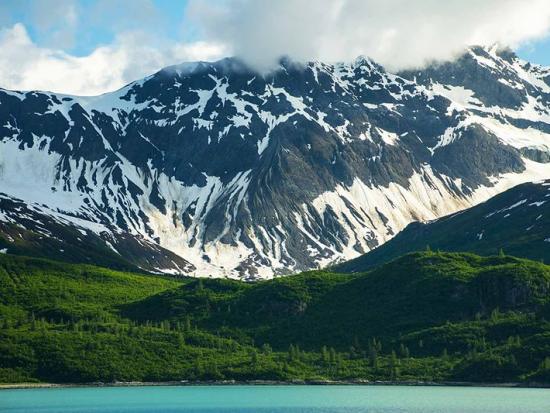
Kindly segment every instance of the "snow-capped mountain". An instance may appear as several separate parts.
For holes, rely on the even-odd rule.
[[[0,192],[14,203],[23,202],[30,210],[105,240],[111,250],[127,258],[121,238],[134,237],[138,244],[156,245],[156,259],[134,262],[144,269],[185,274],[249,278],[266,277],[317,267],[358,256],[387,241],[412,221],[433,219],[466,208],[521,182],[550,176],[550,70],[524,62],[511,53],[493,48],[472,48],[455,62],[398,74],[390,73],[366,57],[351,63],[329,64],[314,62],[304,65],[282,60],[279,69],[268,75],[259,75],[235,58],[211,63],[192,63],[169,67],[112,93],[94,97],[79,97],[41,92],[0,91]],[[0,209],[0,220],[55,236],[41,227],[41,219],[20,224],[14,212]]]

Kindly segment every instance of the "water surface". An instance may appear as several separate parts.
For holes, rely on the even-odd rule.
[[[142,387],[24,389],[0,391],[0,413],[40,412],[103,413],[116,413],[137,412],[141,413],[164,412],[220,412],[224,413],[245,412],[299,413],[475,413],[550,413],[550,390],[545,389],[453,387],[362,386],[194,386],[190,387],[162,386],[146,386]]]

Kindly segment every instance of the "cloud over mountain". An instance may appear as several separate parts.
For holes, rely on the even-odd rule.
[[[230,55],[238,55],[259,70],[269,70],[282,54],[297,60],[350,61],[359,55],[367,55],[392,71],[422,66],[431,61],[452,59],[469,45],[498,43],[515,48],[547,35],[550,27],[550,2],[546,0],[364,0],[192,0],[169,20],[169,12],[150,0],[134,0],[131,8],[122,0],[101,0],[89,3],[76,0],[45,0],[38,2],[0,2],[0,87],[25,90],[36,89],[83,95],[99,94],[119,88],[131,81],[148,75],[167,65],[196,60],[213,60]]]
[[[222,46],[199,41],[188,43],[168,43],[161,48],[155,46],[146,33],[136,32],[121,33],[113,43],[98,47],[86,56],[75,56],[58,49],[41,47],[33,42],[23,24],[17,24],[10,28],[0,30],[0,87],[22,90],[30,90],[34,89],[80,95],[94,95],[117,89],[134,80],[152,73],[173,62],[216,59],[224,55]]]
[[[282,54],[298,60],[348,61],[359,55],[367,55],[392,70],[421,66],[430,60],[449,60],[470,45],[485,45],[497,43],[507,46],[514,47],[546,35],[550,27],[550,3],[546,0],[424,0],[420,1],[400,0],[302,0],[228,0],[212,4],[201,0],[192,0],[189,10],[191,16],[204,31],[205,40],[226,44],[233,52],[260,68],[269,68]]]

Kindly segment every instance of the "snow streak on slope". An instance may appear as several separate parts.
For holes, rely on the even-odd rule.
[[[387,187],[369,187],[358,179],[349,188],[337,187],[335,191],[326,192],[314,200],[314,204],[321,217],[329,207],[344,224],[345,234],[340,234],[344,247],[343,253],[330,244],[323,244],[322,240],[316,241],[324,248],[331,249],[334,254],[324,260],[317,249],[311,250],[312,254],[318,257],[321,265],[330,265],[333,261],[333,256],[340,253],[346,258],[352,258],[358,255],[357,251],[368,251],[373,246],[368,243],[374,241],[381,244],[387,241],[413,221],[431,221],[454,212],[462,210],[485,201],[495,195],[521,183],[550,178],[550,171],[547,166],[525,159],[527,170],[520,174],[506,174],[492,177],[492,186],[480,186],[474,192],[464,196],[458,196],[451,188],[461,187],[460,181],[454,182],[444,175],[436,176],[428,165],[423,166],[422,172],[414,175],[406,187],[392,183]],[[305,207],[302,222],[308,222],[307,209]],[[302,224],[299,230],[306,231]]]

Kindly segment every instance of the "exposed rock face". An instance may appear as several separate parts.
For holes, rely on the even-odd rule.
[[[189,274],[248,278],[265,277],[312,268],[360,255],[383,243],[413,220],[428,220],[468,207],[518,182],[549,175],[550,117],[550,71],[522,62],[509,53],[474,47],[456,62],[395,75],[363,57],[350,64],[310,63],[304,66],[283,60],[279,69],[266,77],[253,72],[236,59],[173,66],[109,94],[93,97],[78,97],[39,92],[0,91],[0,192],[33,205],[40,205],[41,213],[66,220],[64,225],[83,227],[111,243],[113,249],[140,267]],[[128,256],[127,248],[112,235],[120,234],[158,245],[160,253],[175,254],[183,260],[175,264],[173,257],[147,265]]]

